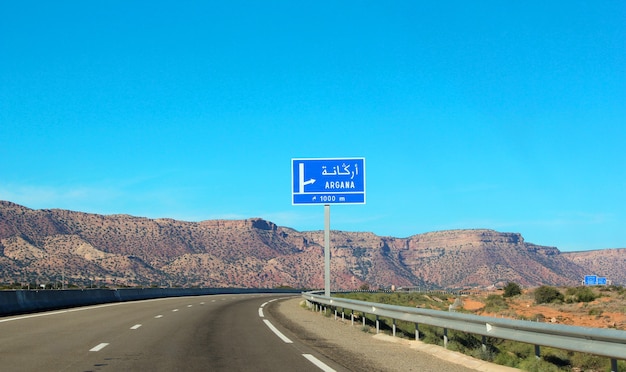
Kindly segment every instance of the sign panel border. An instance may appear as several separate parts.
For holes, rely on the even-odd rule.
[[[327,157],[323,158],[291,158],[292,205],[332,205],[355,204],[366,204],[366,164],[365,157]],[[350,175],[352,179],[356,178],[356,184],[351,184],[358,189],[354,191],[342,191],[337,190],[329,191],[324,190],[306,191],[300,191],[299,188],[315,182],[313,179],[304,180],[304,166],[308,163],[319,163],[319,162],[342,163],[342,166],[337,166],[333,169],[333,173],[322,173],[323,176],[346,176]],[[359,162],[352,168],[350,168],[352,164],[344,164],[355,161]],[[300,162],[300,167],[296,172],[296,164]],[[361,163],[361,170],[356,166]],[[327,168],[323,166],[325,172]],[[296,185],[298,185],[298,190],[296,190]],[[331,182],[335,182],[340,183],[336,180]]]

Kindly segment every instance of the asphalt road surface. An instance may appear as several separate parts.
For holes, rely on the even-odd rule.
[[[295,371],[345,370],[301,343],[287,337],[279,329],[278,323],[263,309],[280,296],[275,295],[221,295],[175,298],[113,304],[19,316],[0,318],[0,370],[5,371]]]
[[[0,318],[0,371],[267,371],[328,372],[397,370],[402,371],[468,371],[465,367],[405,348],[378,344],[361,332],[356,335],[333,330],[324,336],[312,335],[311,330],[317,331],[329,326],[328,322],[321,324],[316,320],[319,315],[300,309],[292,309],[288,317],[276,309],[284,307],[281,299],[298,297],[276,294],[228,295],[186,297],[119,303]]]

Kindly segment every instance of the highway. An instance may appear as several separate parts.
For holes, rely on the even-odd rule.
[[[119,303],[0,318],[0,358],[2,371],[227,371],[346,371],[342,367],[326,359],[285,331],[266,309],[285,295],[220,295],[172,298],[144,301]]]

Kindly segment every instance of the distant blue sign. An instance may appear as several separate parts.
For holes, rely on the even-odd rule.
[[[593,286],[598,285],[607,285],[607,278],[605,277],[600,277],[596,275],[588,275],[584,277],[584,285],[589,285]]]
[[[365,204],[365,158],[297,158],[292,160],[292,205],[321,204]]]
[[[597,285],[598,279],[596,275],[588,275],[584,277],[584,284],[587,285]]]

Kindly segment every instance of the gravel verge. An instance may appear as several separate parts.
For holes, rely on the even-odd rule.
[[[441,347],[382,334],[375,334],[375,328],[365,332],[360,322],[355,322],[353,326],[348,313],[343,320],[340,314],[336,321],[334,316],[327,317],[303,307],[303,299],[298,297],[275,303],[269,310],[273,312],[281,324],[292,332],[305,343],[330,359],[340,363],[348,370],[359,371],[425,371],[468,372],[472,371],[501,372],[520,371],[513,368],[501,366],[472,358],[460,353],[447,350]]]

